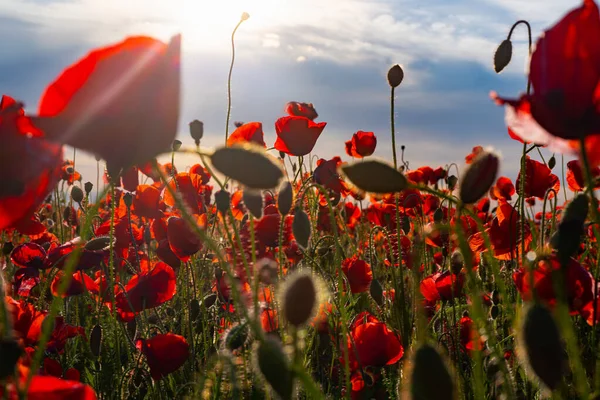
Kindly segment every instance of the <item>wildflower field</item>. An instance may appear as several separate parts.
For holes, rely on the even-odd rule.
[[[409,167],[397,136],[395,101],[406,75],[399,64],[388,70],[390,110],[389,133],[357,131],[335,149],[353,161],[319,158],[319,137],[328,133],[313,103],[289,101],[274,124],[277,141],[265,144],[262,122],[234,122],[231,117],[231,66],[228,85],[229,104],[221,147],[205,148],[202,121],[180,121],[180,35],[166,43],[139,35],[92,51],[66,69],[43,91],[37,113],[25,113],[23,103],[5,93],[0,102],[0,397],[4,399],[396,399],[600,399],[600,251],[600,213],[596,190],[600,185],[600,15],[595,1],[584,0],[535,40],[528,21],[517,21],[489,55],[498,74],[511,62],[514,36],[529,33],[528,83],[521,93],[492,92],[488,101],[498,103],[516,152],[522,152],[517,179],[499,175],[502,160],[491,147],[464,148],[465,165]],[[83,176],[77,171],[79,150],[97,156],[98,176]],[[382,135],[390,135],[393,159],[383,160],[372,156]],[[178,126],[189,126],[188,146],[176,139]],[[236,31],[250,15],[244,14],[232,34],[232,47]],[[171,162],[156,161],[167,154]]]

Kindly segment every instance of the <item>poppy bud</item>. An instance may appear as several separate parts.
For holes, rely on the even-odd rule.
[[[443,212],[441,208],[437,208],[435,212],[434,213],[433,218],[435,223],[439,223],[442,222],[444,216]]]
[[[133,196],[130,192],[126,192],[123,196],[123,201],[127,208],[130,208],[132,205],[133,200]]]
[[[95,325],[92,330],[90,336],[90,346],[92,354],[97,358],[100,354],[101,350],[102,332],[100,325]]]
[[[181,148],[182,144],[183,143],[179,140],[175,139],[172,144],[172,149],[173,151],[177,151]]]
[[[85,193],[89,196],[93,188],[93,184],[89,181],[85,183],[84,186]]]
[[[410,220],[409,218],[405,216],[405,217],[401,219],[401,227],[405,234],[409,234],[411,227]]]
[[[258,270],[258,277],[260,282],[266,285],[271,285],[277,282],[278,276],[278,267],[276,262],[268,258],[263,258],[257,262],[256,266]]]
[[[233,351],[240,348],[245,345],[248,341],[249,335],[249,331],[246,323],[240,324],[234,326],[230,329],[224,334],[224,345],[228,350]]]
[[[18,342],[13,339],[7,338],[0,340],[0,353],[2,356],[0,359],[0,380],[3,380],[13,375],[14,373],[16,364],[22,353],[22,350]]]
[[[412,363],[412,370],[410,374],[409,390],[412,399],[424,399],[451,400],[456,398],[453,380],[445,361],[435,348],[428,344],[425,344],[415,351]]]
[[[498,305],[500,302],[500,293],[497,289],[492,292],[491,300],[492,299],[493,304]]]
[[[371,296],[376,303],[380,306],[382,306],[384,302],[383,289],[383,288],[381,284],[377,279],[373,279],[370,285],[370,292]]]
[[[244,125],[244,122],[239,121],[235,121],[237,122],[234,122],[234,126],[237,128],[238,128]]]
[[[458,182],[458,178],[454,175],[451,175],[446,178],[446,182],[450,190],[454,190]]]
[[[548,308],[540,304],[534,304],[526,312],[520,332],[520,342],[524,349],[524,355],[526,360],[532,371],[546,386],[552,390],[556,388],[562,380],[565,373],[565,368],[566,358],[561,339],[558,327]]]
[[[404,78],[404,72],[402,68],[397,64],[391,67],[388,72],[387,77],[388,83],[390,87],[395,88],[399,86],[402,82]]]
[[[497,319],[500,313],[500,309],[498,305],[493,305],[490,309],[490,317],[495,320],[496,319]]]
[[[81,203],[83,200],[84,194],[80,187],[73,185],[71,188],[70,194],[73,201],[75,201],[77,203]]]
[[[302,209],[298,208],[294,215],[294,219],[292,225],[292,231],[295,239],[299,246],[304,249],[308,248],[310,236],[311,236],[311,227],[309,218],[307,214]]]
[[[282,305],[283,314],[287,321],[293,326],[298,327],[304,324],[311,319],[313,313],[317,302],[317,292],[316,285],[311,275],[300,272],[288,277],[285,288],[283,292]]]
[[[204,297],[202,301],[202,306],[207,309],[214,305],[216,302],[218,297],[216,293],[212,293]]]
[[[499,166],[499,158],[495,153],[487,151],[482,151],[467,168],[462,178],[460,186],[459,197],[464,204],[473,204],[486,194],[495,182]]]
[[[195,321],[199,317],[201,313],[200,302],[196,299],[192,299],[189,304],[190,320]]]
[[[584,225],[589,209],[589,203],[586,195],[580,194],[573,199],[567,206],[560,223],[556,232],[552,237],[550,241],[551,246],[557,250],[559,260],[564,264],[568,262],[569,258],[579,250],[582,236],[584,232]]]
[[[282,160],[285,159],[285,155],[286,155],[283,151],[279,151],[279,155]]]
[[[556,163],[556,159],[554,155],[549,159],[548,164],[548,168],[553,169],[555,167]]]
[[[226,214],[230,208],[230,193],[225,190],[220,190],[215,193],[215,201],[217,209],[222,215]]]
[[[290,363],[279,340],[271,336],[267,336],[263,341],[259,343],[256,353],[256,364],[259,371],[275,392],[284,400],[291,400],[293,392],[293,375],[290,369]]]
[[[464,265],[464,259],[462,254],[458,249],[451,254],[450,268],[453,274],[459,274]]]
[[[7,256],[8,255],[12,252],[15,246],[14,245],[12,242],[5,242],[2,247],[2,251],[3,255]]]
[[[204,130],[203,122],[202,122],[198,120],[194,120],[189,124],[190,132],[191,137],[193,138],[197,146],[200,142],[203,136]]]
[[[292,206],[293,202],[293,190],[292,186],[289,181],[285,181],[280,188],[277,201],[278,209],[282,216],[284,216],[288,214]]]
[[[496,73],[500,73],[510,62],[512,57],[512,42],[506,38],[498,47],[494,55],[494,68]]]
[[[243,145],[235,145],[218,148],[211,156],[211,161],[216,170],[251,189],[272,189],[278,186],[281,178],[283,177],[283,170],[277,161],[270,156],[261,148],[255,145],[249,144]]]
[[[262,217],[264,204],[263,199],[262,193],[246,189],[244,189],[242,197],[244,204],[248,210],[255,218],[259,219]]]
[[[244,21],[248,20],[250,17],[250,16],[247,12],[243,12],[241,16],[241,20]]]

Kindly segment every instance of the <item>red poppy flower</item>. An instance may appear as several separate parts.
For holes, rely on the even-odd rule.
[[[118,44],[94,50],[75,64],[64,70],[57,80],[47,88],[40,101],[39,116],[35,121],[50,139],[95,153],[105,159],[115,170],[147,161],[169,148],[176,135],[179,110],[179,90],[180,36],[174,36],[168,45],[150,37],[131,37]]]
[[[302,156],[306,155],[312,151],[318,139],[326,125],[326,122],[315,123],[306,117],[296,116],[286,116],[278,119],[275,124],[277,139],[274,145],[276,149],[287,154],[295,156]]]
[[[41,326],[47,314],[46,312],[36,310],[33,305],[22,300],[19,301],[6,296],[5,301],[8,309],[12,316],[13,328],[19,338],[24,339],[25,344],[32,345],[37,343],[41,335]]]
[[[76,181],[81,181],[82,178],[80,173],[75,170],[73,161],[69,160],[65,160],[62,165],[61,170],[61,180],[66,181],[68,185],[72,185]]]
[[[508,125],[517,135],[524,139],[536,143],[549,145],[551,149],[563,152],[578,148],[578,138],[587,137],[586,147],[592,160],[596,165],[600,160],[598,149],[600,129],[600,115],[597,105],[600,93],[597,89],[600,78],[600,46],[596,38],[600,36],[600,18],[597,6],[593,0],[585,0],[582,5],[567,14],[555,25],[544,33],[537,43],[530,62],[529,75],[533,89],[533,95],[524,95],[518,100],[497,99],[498,103],[506,105],[506,117]]]
[[[204,185],[206,176],[191,173],[183,173],[179,173],[167,183],[171,190],[166,188],[163,193],[163,200],[165,204],[171,207],[176,207],[176,201],[170,191],[177,192],[183,197],[184,202],[194,214],[198,214],[204,212],[206,205],[210,203],[210,198],[212,190],[212,187]]]
[[[515,193],[515,188],[510,178],[502,176],[497,179],[496,183],[490,190],[490,195],[494,201],[498,199],[502,198],[510,201],[512,197]]]
[[[465,157],[465,160],[466,164],[471,164],[476,157],[484,150],[482,146],[474,146],[471,153]]]
[[[342,263],[342,269],[348,280],[350,285],[351,291],[353,294],[366,292],[369,291],[373,277],[371,268],[369,264],[363,260],[359,260],[357,255],[346,259]]]
[[[585,181],[583,171],[580,162],[577,160],[572,160],[567,163],[567,169],[566,178],[568,186],[571,191],[583,191],[587,185]],[[592,169],[591,173],[595,181],[595,188],[600,188],[600,166]]]
[[[359,365],[363,367],[371,366],[376,367],[381,367],[397,363],[403,355],[404,351],[399,336],[388,328],[386,324],[382,322],[367,312],[361,312],[356,318],[350,329],[351,338],[349,337],[347,343],[349,354],[350,365],[353,370],[357,369]]]
[[[191,167],[190,168],[189,173],[199,175],[201,178],[201,183],[202,185],[206,185],[210,180],[212,176],[208,170],[200,164],[196,164]]]
[[[0,212],[0,231],[17,225],[21,222],[26,222],[43,202],[60,177],[60,170],[62,162],[62,146],[46,141],[41,132],[31,125],[30,120],[25,115],[20,103],[7,96],[3,96],[0,100],[0,140],[2,144],[0,148]]]
[[[88,291],[97,293],[99,289],[95,282],[86,274],[82,272],[77,272],[73,274],[66,291],[62,295],[63,298],[67,297],[80,295]],[[50,286],[51,292],[53,296],[59,296],[59,288],[65,278],[63,272],[59,271],[54,277]]]
[[[154,308],[173,298],[176,292],[176,278],[174,270],[168,265],[163,262],[157,262],[153,269],[133,276],[129,281],[125,287],[125,291],[117,294],[116,299],[117,307],[123,320],[129,320],[133,317],[133,313],[148,309]]]
[[[547,190],[554,189],[557,193],[560,188],[560,180],[545,164],[531,159],[527,156],[525,173],[526,178],[525,185],[525,196],[530,197],[534,196],[541,199],[545,197]],[[521,188],[521,173],[519,173],[516,183],[517,187]],[[554,194],[550,193],[548,198],[552,198]]]
[[[316,183],[322,185],[336,193],[347,195],[347,190],[346,183],[341,178],[337,171],[337,168],[342,162],[340,157],[336,156],[329,160],[321,159],[317,160],[317,166],[313,173],[313,177]]]
[[[188,260],[190,256],[191,256],[198,252],[202,247],[202,243],[195,233],[191,229],[188,224],[184,219],[176,217],[169,217],[167,225],[167,236],[172,252],[184,262]]]
[[[264,141],[264,135],[262,125],[262,123],[258,122],[249,122],[251,123],[246,123],[237,128],[229,137],[227,140],[227,146],[231,146],[235,144],[254,143],[266,148],[266,145]]]
[[[160,217],[162,213],[159,208],[160,192],[156,187],[149,185],[138,185],[135,191],[135,195],[133,199],[133,212],[140,217],[151,218],[149,219]]]
[[[285,112],[291,116],[296,116],[305,117],[312,121],[318,117],[318,115],[312,103],[304,103],[292,101],[287,103],[285,108]]]
[[[260,321],[261,319],[261,325],[264,331],[268,333],[277,331],[279,327],[277,312],[273,308],[265,307],[261,312]]]
[[[461,296],[464,283],[464,276],[461,274],[454,274],[449,270],[441,273],[436,273],[424,278],[420,284],[420,292],[427,301],[432,302],[436,302],[437,300],[448,301]]]
[[[561,269],[560,263],[555,253],[548,258],[540,260],[531,277],[531,269],[519,269],[513,274],[513,278],[515,285],[521,296],[524,300],[528,301],[533,299],[533,291],[535,291],[535,297],[545,302],[550,306],[554,306],[557,300],[553,284],[553,279],[560,279],[556,275]],[[571,314],[576,314],[587,304],[594,299],[594,294],[593,288],[594,282],[592,276],[579,262],[571,258],[564,270],[565,281],[562,283],[566,291],[567,300]],[[533,289],[531,286],[531,281],[533,277]]]
[[[159,380],[180,368],[189,357],[189,345],[183,336],[168,333],[157,335],[149,339],[140,339],[136,342],[136,346],[146,357],[152,379]]]
[[[256,240],[263,246],[273,247],[277,247],[279,243],[279,233],[281,220],[281,216],[278,212],[277,214],[269,214],[263,215],[263,217],[254,224]],[[288,244],[292,238],[292,231],[291,227],[293,219],[293,216],[289,215],[284,218],[283,243],[284,246]]]
[[[461,347],[466,350],[469,355],[476,350],[482,350],[484,342],[480,337],[478,341],[477,339],[479,337],[477,333],[476,327],[473,320],[468,316],[463,316],[458,323],[459,327]]]
[[[27,393],[27,399],[32,400],[96,400],[96,395],[93,389],[89,386],[76,381],[66,380],[51,376],[47,376],[35,375],[32,380]],[[9,399],[18,399],[17,392],[14,384],[7,385]],[[2,395],[2,389],[0,389],[0,395]]]
[[[345,146],[346,152],[349,156],[353,157],[360,158],[366,157],[372,155],[375,149],[377,143],[377,139],[373,132],[356,131],[358,132],[354,133],[351,140],[345,142]]]
[[[141,228],[136,224],[137,219],[132,218],[131,222],[126,216],[115,220],[114,231],[114,236],[116,239],[114,248],[118,251],[122,252],[127,250],[132,243],[132,238],[138,246],[143,243],[143,227]],[[102,236],[109,235],[110,231],[110,218],[95,229],[95,236]]]
[[[344,218],[346,225],[349,229],[354,229],[359,222],[362,214],[360,207],[351,202],[344,202]]]

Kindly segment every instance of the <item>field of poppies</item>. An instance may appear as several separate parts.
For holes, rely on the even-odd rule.
[[[65,70],[43,93],[37,114],[26,114],[20,101],[4,94],[0,103],[0,376],[0,395],[5,399],[263,399],[372,399],[600,399],[600,361],[599,342],[600,214],[595,189],[600,187],[600,18],[596,2],[585,0],[531,45],[527,88],[512,100],[492,92],[492,100],[504,107],[509,135],[522,155],[518,179],[498,175],[501,160],[491,148],[465,149],[465,166],[423,166],[409,169],[395,143],[394,99],[405,77],[399,64],[389,68],[390,127],[393,161],[371,158],[378,142],[374,132],[357,131],[338,147],[354,161],[318,158],[318,140],[326,126],[311,103],[289,102],[274,127],[278,138],[272,147],[264,141],[262,122],[226,123],[222,148],[203,148],[203,122],[189,122],[190,147],[176,139],[179,120],[180,36],[166,43],[147,37],[130,37],[117,44],[95,50]],[[75,154],[66,158],[65,145],[97,155],[99,176],[80,176]],[[492,55],[497,73],[511,61],[514,28],[530,24],[518,20]],[[184,154],[197,160],[192,166],[177,161]],[[157,163],[156,156],[170,154],[171,163]]]

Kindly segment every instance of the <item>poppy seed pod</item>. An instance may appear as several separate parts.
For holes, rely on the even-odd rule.
[[[529,308],[525,314],[522,327],[520,331],[520,343],[524,350],[524,355],[530,368],[541,381],[551,390],[556,388],[562,380],[565,373],[566,356],[563,347],[558,327],[548,308],[540,304],[534,304]]]
[[[175,139],[172,144],[172,149],[173,151],[177,151],[181,148],[182,144],[183,143],[179,140]]]
[[[290,363],[279,340],[271,336],[266,336],[264,340],[258,344],[257,350],[255,353],[257,367],[264,378],[278,395],[284,400],[288,400],[292,398],[293,390],[293,376],[290,367]]]
[[[248,341],[249,336],[249,332],[247,324],[238,324],[227,331],[224,335],[224,345],[227,350],[233,351],[238,349],[245,345]]]
[[[73,185],[71,188],[71,192],[70,193],[72,200],[76,202],[77,203],[81,203],[83,200],[84,194],[81,188],[77,186]]]
[[[494,55],[494,68],[496,73],[500,73],[510,62],[512,57],[512,42],[506,38],[498,47]]]
[[[195,120],[189,123],[190,133],[191,136],[194,140],[196,144],[197,146],[202,138],[203,138],[204,128],[203,122],[202,122],[198,120]]]
[[[283,291],[282,304],[283,315],[290,324],[296,327],[303,325],[312,318],[317,300],[317,290],[316,285],[312,276],[308,274],[300,272],[288,277],[285,287]]]
[[[133,200],[133,195],[129,192],[128,192],[123,195],[123,201],[125,205],[129,208],[132,206]]]
[[[218,211],[223,215],[227,214],[227,213],[230,208],[230,193],[225,190],[220,190],[215,193],[215,200],[216,206]]]
[[[293,202],[293,190],[292,186],[289,181],[285,181],[280,188],[278,195],[277,201],[278,209],[282,216],[284,216],[288,214],[292,206]]]
[[[395,88],[399,86],[402,82],[404,78],[404,72],[401,66],[397,64],[391,67],[388,72],[387,75],[388,85],[389,83],[390,87]]]
[[[84,185],[84,189],[86,194],[89,196],[93,188],[93,184],[90,182],[86,182]]]
[[[263,197],[261,191],[255,191],[244,189],[242,197],[244,204],[248,210],[255,218],[259,219],[262,217],[264,205]]]
[[[495,153],[488,151],[482,151],[467,168],[462,178],[459,193],[459,198],[466,204],[473,204],[486,194],[495,182],[499,167],[499,158]]]
[[[455,398],[455,390],[452,377],[444,360],[437,350],[430,345],[426,344],[415,350],[412,362],[412,370],[409,376],[410,382],[409,381],[410,398],[415,399],[424,399],[451,400]],[[435,381],[435,384],[430,383]]]
[[[302,209],[298,208],[294,215],[294,219],[292,225],[292,231],[297,243],[304,249],[308,248],[310,236],[311,236],[311,227],[309,218],[307,214]]]
[[[100,325],[95,325],[92,330],[90,336],[90,346],[92,354],[97,358],[100,354],[101,350],[102,332]]]

